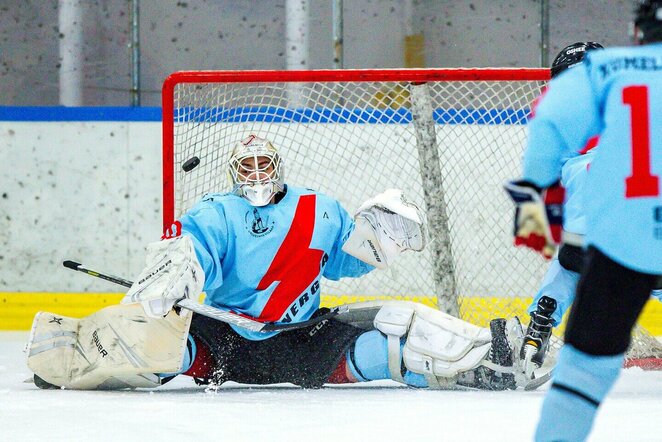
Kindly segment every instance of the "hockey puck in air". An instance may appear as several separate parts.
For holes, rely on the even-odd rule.
[[[200,164],[200,160],[197,156],[193,156],[193,157],[189,159],[182,165],[182,169],[186,172],[188,172],[192,170]]]

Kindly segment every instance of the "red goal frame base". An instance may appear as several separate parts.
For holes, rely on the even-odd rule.
[[[662,358],[651,357],[647,358],[634,358],[625,360],[623,366],[624,368],[628,368],[637,367],[647,371],[662,370]]]

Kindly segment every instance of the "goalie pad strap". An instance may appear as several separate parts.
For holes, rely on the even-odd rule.
[[[512,366],[508,367],[500,365],[497,364],[486,359],[479,364],[486,367],[496,372],[503,373],[519,373],[519,371],[515,369],[516,368]]]
[[[392,335],[387,335],[388,361],[388,366],[390,374],[392,379],[398,382],[405,384],[404,379],[402,375],[402,360],[400,346],[400,338]]]
[[[375,317],[374,322],[375,327],[381,332],[387,336],[388,364],[389,372],[393,380],[405,384],[402,372],[401,337],[406,335],[415,310],[406,304],[402,306],[397,306],[393,305],[381,308]]]

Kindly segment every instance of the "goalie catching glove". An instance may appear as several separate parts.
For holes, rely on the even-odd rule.
[[[557,246],[561,241],[563,214],[563,206],[565,194],[565,189],[558,183],[540,191],[537,187],[525,181],[510,181],[503,186],[516,205],[514,227],[515,245],[528,247],[538,252],[548,259],[554,255]]]
[[[205,280],[205,275],[198,261],[191,238],[186,235],[153,243],[147,245],[146,267],[121,301],[122,304],[141,303],[147,315],[151,317],[163,317],[172,309],[177,301],[186,298],[196,298],[202,291]]]
[[[375,267],[382,269],[387,268],[397,256],[407,250],[422,251],[426,245],[426,222],[422,211],[414,204],[407,200],[400,189],[389,189],[384,192],[368,200],[360,206],[355,215],[355,228],[344,243],[342,250],[347,253]]]

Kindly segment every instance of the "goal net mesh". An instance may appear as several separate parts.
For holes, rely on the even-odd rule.
[[[340,71],[334,76],[315,79],[311,70],[304,79],[295,72],[265,72],[261,79],[238,73],[214,76],[214,72],[188,73],[179,81],[175,73],[164,93],[164,227],[200,200],[205,193],[230,191],[226,162],[235,143],[251,134],[269,139],[279,150],[283,158],[286,184],[316,189],[337,199],[350,214],[365,200],[388,188],[399,188],[428,214],[430,245],[424,252],[404,254],[391,268],[361,277],[322,282],[323,301],[326,305],[385,298],[410,299],[432,305],[483,327],[493,318],[518,316],[528,323],[526,309],[537,290],[548,263],[533,252],[512,246],[513,205],[502,188],[504,181],[520,176],[529,107],[544,86],[549,74],[543,70],[476,70],[458,70],[456,79],[452,70],[431,70],[411,76],[407,71]],[[181,166],[192,157],[199,157],[199,165],[187,173]],[[644,344],[644,355],[657,342],[643,330],[636,334],[654,340]]]

